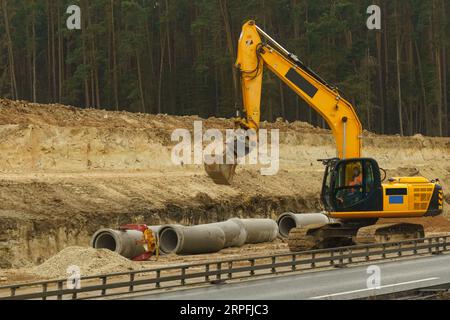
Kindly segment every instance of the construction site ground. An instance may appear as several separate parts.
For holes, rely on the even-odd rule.
[[[328,130],[316,128],[301,122],[288,123],[281,120],[274,123],[263,123],[263,128],[280,130],[280,171],[274,176],[262,176],[257,165],[238,166],[237,175],[231,186],[219,186],[210,181],[201,165],[174,165],[171,160],[171,151],[176,142],[171,141],[172,131],[181,127],[192,131],[194,121],[203,121],[204,129],[213,128],[225,129],[234,127],[231,120],[213,118],[204,120],[194,116],[149,115],[78,108],[59,105],[45,105],[5,100],[0,100],[0,259],[0,285],[20,281],[32,281],[64,276],[68,263],[81,266],[84,275],[113,272],[216,259],[287,252],[287,245],[279,240],[273,243],[231,248],[212,255],[184,256],[166,256],[143,263],[131,262],[111,252],[93,251],[89,247],[90,236],[101,227],[114,228],[127,223],[144,223],[151,225],[174,223],[189,225],[219,221],[234,217],[274,218],[284,212],[318,212],[322,210],[319,198],[324,166],[315,160],[336,156],[333,138]],[[427,235],[450,232],[447,186],[450,180],[450,138],[383,136],[365,132],[363,138],[363,156],[374,157],[390,176],[405,176],[422,175],[430,179],[439,178],[444,188],[445,200],[445,214],[436,218],[412,219],[407,221],[424,223]]]

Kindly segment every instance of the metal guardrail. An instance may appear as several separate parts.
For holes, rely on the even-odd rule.
[[[440,254],[450,250],[450,235],[397,242],[363,245],[271,255],[181,265],[152,269],[83,277],[79,280],[83,286],[79,289],[72,289],[64,288],[67,283],[66,279],[0,286],[0,300],[33,299],[54,299],[58,300],[75,299],[89,299],[153,291],[178,287],[213,284],[240,279],[316,269],[330,267],[340,267],[351,264],[428,254]]]

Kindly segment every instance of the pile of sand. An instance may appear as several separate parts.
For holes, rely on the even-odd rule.
[[[48,279],[59,278],[65,278],[68,276],[67,269],[71,266],[78,266],[81,272],[81,276],[98,275],[119,272],[124,272],[136,269],[140,267],[140,264],[129,260],[112,251],[104,249],[96,249],[85,247],[72,246],[64,249],[40,265],[32,268],[31,272],[40,277]]]

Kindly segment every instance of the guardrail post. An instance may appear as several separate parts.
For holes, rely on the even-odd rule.
[[[161,271],[159,270],[157,270],[156,273],[156,281],[157,279],[156,284],[156,288],[160,288],[161,286],[160,281],[157,281],[160,279],[161,275]]]
[[[292,271],[296,271],[296,256],[294,253],[292,256],[292,264],[291,269]]]
[[[418,245],[418,241],[415,241],[414,243],[414,247],[413,254],[416,255],[418,254],[418,250],[417,249]]]
[[[353,261],[352,254],[353,256],[353,249],[350,248],[349,250],[349,254],[348,263],[352,263]]]
[[[382,245],[382,258],[385,259],[386,257],[386,245],[384,242]]]
[[[58,286],[57,284],[58,290],[58,291],[62,291],[63,289],[63,283],[62,281],[58,281]],[[62,300],[63,296],[60,292],[57,296],[57,300]]]
[[[210,273],[210,266],[211,265],[207,264],[205,266],[205,274],[206,272],[205,278],[205,282],[209,282],[210,280],[209,271]]]
[[[330,265],[334,266],[334,252],[333,249],[330,253]]]
[[[274,256],[271,258],[272,262],[272,266],[271,271],[272,273],[276,273],[276,268],[274,266],[276,262],[276,257]]]
[[[403,243],[399,242],[398,255],[400,258],[402,255],[402,244]]]
[[[45,282],[42,286],[43,297],[42,300],[47,300],[47,298],[45,294],[47,293],[48,288],[48,284],[46,283]]]
[[[432,253],[432,239],[428,239],[428,243],[429,247],[428,249],[429,253]]]
[[[186,267],[182,267],[181,270],[181,284],[183,287],[186,283],[185,281],[186,273]]]
[[[365,254],[365,260],[368,261],[370,260],[370,256],[369,247],[366,247]]]
[[[229,269],[228,275],[228,279],[232,279],[232,274],[233,262],[231,261],[229,262],[228,263],[228,271]]]
[[[311,258],[312,262],[311,263],[311,267],[313,270],[316,266],[316,254],[314,253],[312,253]]]
[[[437,255],[438,255],[442,254],[443,250],[441,250],[441,242],[439,237],[435,237],[437,238],[432,238],[436,241],[436,245],[434,246],[435,250],[434,254]]]
[[[106,295],[106,289],[105,287],[107,283],[107,277],[101,277],[102,281],[103,290],[102,288],[101,293],[102,296]]]
[[[254,259],[250,259],[250,264],[252,269],[250,270],[250,274],[252,277],[255,273],[254,269],[253,268],[255,265],[255,261]]]
[[[17,291],[18,287],[11,287],[10,290],[10,296],[13,297],[16,295],[16,289]]]
[[[222,267],[222,263],[218,262],[220,263],[217,263],[217,270],[218,272],[216,276],[216,279],[219,280],[221,279],[221,273]]]
[[[131,283],[129,288],[129,292],[133,292],[134,291],[134,287],[133,283],[135,279],[135,275],[136,274],[132,273],[130,275],[130,283]]]
[[[339,262],[339,264],[343,266],[344,265],[343,254],[343,249],[340,249],[339,252],[340,257]]]

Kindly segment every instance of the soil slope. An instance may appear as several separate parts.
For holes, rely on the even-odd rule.
[[[202,166],[191,165],[177,166],[171,162],[171,152],[175,143],[170,138],[173,130],[179,128],[193,129],[193,121],[202,121],[205,128],[232,129],[232,121],[224,119],[203,119],[193,116],[179,117],[163,115],[149,115],[76,108],[62,105],[44,105],[0,99],[0,251],[0,268],[21,267],[41,263],[67,246],[87,246],[91,235],[100,227],[115,227],[124,223],[143,223],[152,224],[171,223],[194,224],[223,220],[233,217],[275,217],[284,211],[315,212],[321,209],[319,197],[324,167],[315,160],[335,156],[334,140],[329,131],[312,127],[302,122],[289,122],[263,123],[264,128],[280,130],[280,170],[276,176],[261,176],[257,166],[241,166],[232,186],[218,186],[208,179]],[[389,175],[422,175],[428,178],[440,178],[446,190],[450,180],[450,138],[380,136],[365,132],[363,137],[364,155],[376,158]],[[426,220],[427,232],[450,231],[450,225],[444,217]],[[450,203],[450,197],[446,194],[446,201]]]

